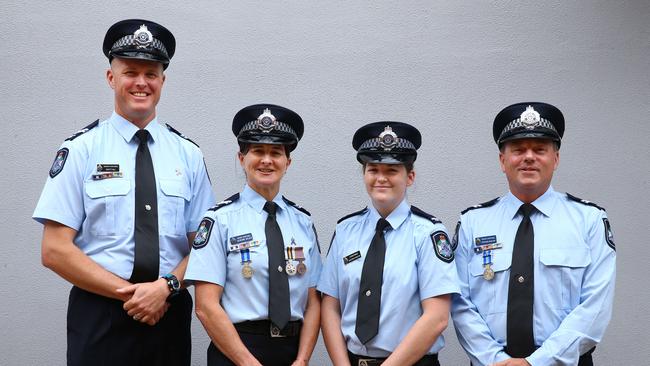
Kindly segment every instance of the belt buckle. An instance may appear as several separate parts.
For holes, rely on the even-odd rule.
[[[366,366],[375,365],[376,363],[375,364],[376,359],[372,358],[367,358],[365,359],[358,359],[358,366]]]
[[[272,322],[270,325],[270,336],[273,338],[283,338],[287,336],[282,334],[281,333],[281,329],[273,324]]]

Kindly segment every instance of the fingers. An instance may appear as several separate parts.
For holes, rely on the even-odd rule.
[[[134,284],[121,288],[119,288],[115,291],[121,294],[130,294],[134,293],[139,285],[140,284]]]

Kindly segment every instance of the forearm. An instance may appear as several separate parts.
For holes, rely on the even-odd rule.
[[[42,262],[44,266],[50,269],[72,284],[87,291],[104,296],[125,301],[129,299],[130,295],[117,293],[116,289],[131,285],[127,281],[106,270],[81,251],[72,241],[76,235],[76,231],[63,225],[53,222],[48,222],[44,227],[42,246]]]
[[[444,295],[439,297],[427,299],[423,301],[423,314],[415,323],[404,338],[383,365],[389,366],[394,365],[411,365],[415,363],[424,356],[447,326],[448,322],[450,297],[449,295]]]
[[[324,295],[321,307],[321,325],[326,348],[330,357],[330,358],[335,366],[349,366],[350,364],[347,353],[347,348],[345,340],[341,330],[341,319],[339,301],[331,296]]]
[[[303,323],[300,336],[298,353],[295,361],[303,362],[307,364],[311,357],[317,339],[320,326],[320,297],[315,288],[310,288],[309,290],[307,306],[304,315]]]
[[[196,287],[196,314],[212,341],[218,349],[236,365],[261,365],[245,346],[231,321],[225,311],[221,306],[219,301],[222,290],[217,293],[214,289],[218,285],[203,283],[198,283]]]

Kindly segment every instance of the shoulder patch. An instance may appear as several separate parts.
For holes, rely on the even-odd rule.
[[[208,244],[212,229],[214,225],[214,220],[209,217],[204,217],[200,223],[193,241],[192,246],[195,249],[200,249],[204,247]]]
[[[287,203],[288,205],[292,206],[298,210],[302,212],[308,216],[311,216],[310,212],[308,211],[303,207],[288,199],[284,196],[282,196],[283,201]]]
[[[431,221],[431,222],[435,224],[442,223],[442,221],[438,219],[434,216],[425,212],[418,208],[414,206],[411,206],[411,212],[416,215],[422,217]]]
[[[491,200],[483,203],[472,206],[469,207],[462,211],[461,210],[461,215],[462,215],[472,210],[482,208],[493,206],[499,199],[499,197],[496,198]]]
[[[454,259],[454,251],[447,235],[444,231],[437,231],[431,234],[431,238],[435,253],[438,258],[444,262],[451,263]]]
[[[608,219],[603,217],[603,221],[605,229],[605,238],[608,245],[615,251],[616,251],[616,247],[614,242],[614,238],[610,223]]]
[[[49,177],[53,178],[59,174],[63,169],[66,161],[69,154],[69,148],[62,148],[57,151],[54,161],[49,172]]]
[[[199,145],[195,142],[177,130],[167,123],[165,124],[168,130],[173,133],[190,142],[196,146],[199,147]]]
[[[365,213],[368,209],[369,208],[365,207],[363,209],[344,216],[337,221],[337,224],[342,222],[352,217],[360,215]]]
[[[71,141],[78,137],[79,136],[87,132],[95,127],[99,124],[99,119],[96,120],[80,130],[76,132],[65,140],[66,141]]]
[[[454,253],[458,245],[458,241],[459,233],[461,226],[461,221],[459,220],[456,225],[454,235],[452,239],[452,251],[453,249]]]
[[[578,197],[572,195],[567,192],[566,194],[568,199],[573,201],[578,202],[582,204],[590,206],[595,207],[603,211],[607,211],[604,208],[590,201],[582,199]]]
[[[221,208],[231,204],[239,199],[239,193],[237,193],[220,202],[219,202],[214,206],[207,210],[209,211],[216,211]]]

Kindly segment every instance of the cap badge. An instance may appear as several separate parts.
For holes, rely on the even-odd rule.
[[[277,127],[278,123],[275,117],[267,107],[262,114],[257,118],[256,123],[257,128],[261,130],[262,132],[266,133],[270,132]]]
[[[382,148],[386,151],[390,151],[397,145],[398,141],[398,137],[395,133],[390,126],[386,126],[383,132],[379,136],[379,143]]]
[[[520,116],[520,121],[524,124],[525,128],[531,130],[538,126],[541,120],[540,115],[537,111],[535,111],[533,107],[529,105],[526,109]]]
[[[139,48],[147,48],[153,42],[153,38],[152,34],[144,24],[138,29],[134,32],[133,36],[135,45]]]

